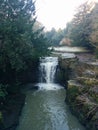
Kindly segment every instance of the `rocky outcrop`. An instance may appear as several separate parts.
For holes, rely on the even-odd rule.
[[[61,68],[68,68],[69,71],[68,76],[68,84],[66,96],[66,101],[70,108],[73,114],[77,116],[77,117],[83,125],[85,125],[88,130],[98,130],[98,63],[95,59],[91,59],[90,57],[84,60],[83,59],[82,55],[81,54],[82,60],[76,57],[72,58],[66,58],[68,59],[61,58],[60,60],[60,64]]]
[[[73,76],[72,68],[76,66],[75,65],[77,62],[77,58],[74,54],[70,53],[65,53],[67,54],[60,55],[59,58],[59,66],[57,70],[56,77],[58,82],[64,86],[66,87],[68,83],[68,80],[72,78]]]

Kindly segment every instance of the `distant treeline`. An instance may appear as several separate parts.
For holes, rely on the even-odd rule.
[[[98,48],[97,50],[98,46],[98,3],[92,2],[91,3],[87,1],[86,2],[82,4],[78,7],[74,16],[72,20],[70,21],[72,22],[67,23],[66,28],[64,29],[55,30],[53,27],[51,31],[48,31],[46,35],[48,39],[51,39],[51,45],[56,45],[54,46],[63,45],[80,46],[88,48],[88,49],[96,51],[98,54]]]

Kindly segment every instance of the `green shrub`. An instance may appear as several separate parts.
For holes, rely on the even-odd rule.
[[[98,60],[98,47],[95,51],[95,55]]]
[[[75,86],[71,86],[73,87],[69,87],[67,91],[68,91],[69,98],[72,100],[74,100],[79,94],[79,89]]]
[[[6,95],[7,95],[7,91],[6,90],[8,86],[9,85],[6,85],[0,84],[0,100],[5,99]]]
[[[0,112],[0,122],[1,124],[3,120],[3,116],[1,110]]]

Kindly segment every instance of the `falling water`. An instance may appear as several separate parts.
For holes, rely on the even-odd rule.
[[[43,57],[45,58],[40,58],[40,65],[39,69],[40,75],[39,82],[40,83],[36,84],[39,88],[41,90],[45,89],[46,90],[55,90],[60,89],[63,87],[57,84],[55,84],[55,76],[58,64],[58,58],[56,57]]]
[[[53,83],[54,81],[56,70],[58,63],[58,58],[56,57],[44,57],[46,58],[41,58],[40,61],[40,74],[41,72],[40,77],[41,75],[40,80],[42,82],[49,83]]]

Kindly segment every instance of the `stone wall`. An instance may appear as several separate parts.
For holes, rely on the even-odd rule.
[[[72,112],[80,121],[83,125],[85,125],[88,130],[98,130],[98,63],[95,61],[91,62],[91,60],[87,61],[80,61],[77,57],[64,59],[65,58],[60,57],[59,62],[59,63],[61,70],[67,70],[65,71],[61,71],[62,74],[62,72],[66,73],[67,71],[67,79],[68,83],[66,97],[66,101],[70,108]],[[66,77],[62,77],[64,78],[66,82]]]

